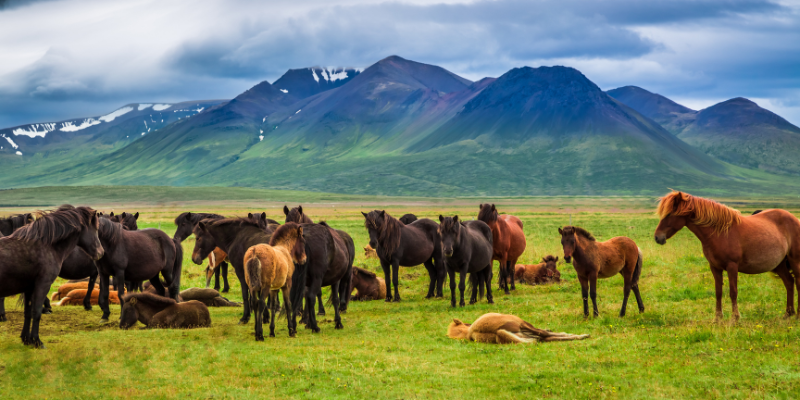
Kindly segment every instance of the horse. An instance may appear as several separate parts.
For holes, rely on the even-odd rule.
[[[86,289],[74,289],[61,298],[58,302],[54,303],[55,306],[62,306],[85,305],[85,301],[88,296],[92,305],[98,305],[99,297],[99,290],[92,291],[92,295],[88,295],[88,290]],[[112,304],[119,304],[119,298],[116,292],[109,292],[109,302]]]
[[[0,238],[0,297],[6,297],[24,292],[24,321],[21,337],[23,344],[38,347],[45,347],[39,336],[39,328],[42,312],[42,306],[52,284],[58,275],[63,261],[77,246],[95,259],[102,257],[104,250],[98,237],[99,220],[94,209],[86,207],[79,207],[72,210],[55,211],[48,213],[43,213],[32,223],[16,230],[9,236]]]
[[[177,297],[180,290],[180,282],[182,267],[183,249],[179,242],[171,238],[161,230],[155,229],[147,229],[135,231],[125,230],[121,224],[105,219],[100,219],[99,237],[105,250],[105,255],[96,263],[100,282],[100,293],[99,304],[103,312],[101,323],[107,323],[110,312],[108,305],[109,277],[113,275],[116,282],[123,282],[127,280],[133,282],[149,280],[161,296],[165,295],[165,289],[159,278],[159,272],[169,287],[170,296],[177,301]],[[124,302],[124,286],[118,283],[117,287],[118,297]]]
[[[129,230],[138,230],[138,226],[137,222],[139,215],[138,211],[134,214],[125,212],[115,215],[112,212],[109,219],[114,222],[122,223],[124,227]]]
[[[517,264],[516,267],[523,267],[514,274],[519,279],[520,283],[526,283],[531,285],[538,284],[543,284],[553,282],[560,282],[560,273],[557,268],[558,257],[549,255],[542,259],[541,263],[533,265],[527,265]]]
[[[492,231],[487,224],[481,221],[459,221],[458,216],[450,217],[439,215],[440,225],[441,245],[448,275],[450,280],[451,302],[451,307],[456,307],[456,299],[455,294],[456,284],[455,275],[457,271],[460,276],[459,286],[460,298],[459,306],[465,306],[464,296],[466,273],[471,275],[472,289],[470,304],[475,304],[477,300],[477,291],[483,292],[479,287],[486,284],[488,304],[494,304],[490,286],[493,249],[492,242]],[[477,279],[482,275],[489,273],[488,279]]]
[[[256,341],[264,341],[262,321],[268,317],[270,321],[270,337],[275,337],[275,311],[271,315],[265,304],[267,296],[271,297],[273,305],[277,300],[277,291],[281,291],[287,316],[289,336],[293,338],[296,334],[295,320],[289,296],[292,284],[292,276],[294,272],[294,264],[306,264],[305,243],[303,236],[303,228],[298,224],[290,222],[280,227],[273,233],[269,245],[261,244],[250,247],[245,254],[244,260],[245,266],[245,276],[250,292],[250,304],[256,315],[254,327]],[[262,317],[265,311],[267,316]]]
[[[0,238],[9,235],[19,228],[33,222],[34,218],[32,214],[28,213],[23,214],[18,214],[0,219]],[[5,298],[0,298],[0,322],[6,322],[4,302]],[[43,314],[51,314],[51,309],[50,304],[47,298],[45,298]]]
[[[195,226],[201,221],[207,219],[217,220],[226,218],[220,214],[206,213],[200,213],[184,212],[175,218],[174,222],[177,228],[173,238],[182,242],[191,235]],[[212,270],[206,270],[207,278],[206,288],[209,286],[209,277],[213,274],[215,278],[215,284],[214,289],[220,291],[220,274],[223,280],[222,293],[226,293],[230,290],[228,279],[228,263],[226,259],[217,257],[214,261],[216,265]]]
[[[584,316],[588,318],[588,299],[587,295],[591,297],[595,316],[599,315],[596,300],[596,283],[598,278],[609,278],[619,273],[624,278],[624,295],[619,317],[625,317],[627,301],[632,288],[635,295],[640,313],[644,312],[644,306],[639,291],[638,285],[641,273],[643,259],[641,251],[632,239],[625,237],[615,237],[603,242],[597,242],[593,235],[584,229],[576,226],[566,226],[558,229],[564,253],[564,260],[568,263],[572,263],[581,285],[584,311]]]
[[[251,312],[248,286],[246,282],[244,267],[244,255],[249,248],[257,244],[268,244],[272,234],[271,226],[265,223],[266,217],[265,213],[258,218],[265,221],[259,222],[249,218],[238,218],[210,219],[199,221],[193,230],[196,240],[192,255],[192,261],[199,266],[217,246],[226,253],[239,281],[242,292],[243,314],[238,324],[245,324],[249,322]],[[266,228],[261,228],[262,223]]]
[[[536,328],[529,323],[516,316],[512,315],[493,313],[488,313],[481,316],[473,324],[466,324],[458,319],[453,319],[448,328],[447,336],[454,339],[474,341],[484,343],[510,344],[542,342],[582,340],[591,337],[587,334],[575,335],[562,332],[557,333],[542,329]]]
[[[302,224],[306,246],[307,263],[297,266],[292,279],[292,288],[290,292],[290,299],[295,309],[295,315],[303,304],[302,300],[305,296],[305,307],[302,313],[307,327],[315,333],[320,332],[314,312],[314,306],[323,286],[331,286],[331,300],[335,313],[334,319],[335,329],[344,329],[340,314],[346,311],[353,265],[355,254],[355,247],[352,238],[345,232],[331,228],[324,222],[317,224]]]
[[[418,219],[414,214],[405,214],[399,218],[399,221],[407,225],[412,223]]]
[[[364,255],[366,259],[370,259],[372,258],[377,259],[379,258],[375,249],[368,245],[363,247],[364,251]]]
[[[526,239],[524,234],[522,221],[517,217],[510,215],[499,215],[495,204],[480,204],[480,210],[477,219],[484,222],[491,228],[493,236],[493,260],[499,261],[499,288],[509,294],[509,287],[506,281],[506,277],[511,276],[511,290],[515,290],[514,273],[514,267],[518,259],[522,254],[526,247]]]
[[[219,291],[219,281],[220,269],[224,264],[225,272],[223,276],[224,280],[224,288],[223,292],[228,291],[229,287],[227,279],[227,254],[221,248],[216,248],[208,255],[208,264],[205,269],[206,279],[206,288],[209,288],[212,277],[216,276],[215,290]]]
[[[770,209],[751,216],[742,216],[738,211],[711,200],[677,191],[673,191],[660,199],[657,212],[661,219],[654,233],[656,243],[663,244],[683,227],[687,228],[701,241],[704,255],[708,261],[715,282],[716,300],[716,320],[722,319],[723,271],[727,272],[730,288],[733,318],[737,321],[740,317],[737,304],[738,288],[738,273],[757,274],[772,271],[782,279],[787,292],[786,317],[796,314],[793,303],[794,290],[793,282],[800,292],[800,220],[787,211],[780,209]]]
[[[151,293],[129,293],[122,298],[123,304],[120,319],[120,329],[128,329],[138,321],[150,328],[184,328],[184,329],[210,326],[211,322],[209,310],[204,303],[195,300],[179,303],[173,299],[156,295]]]
[[[85,290],[89,288],[88,281],[79,282],[71,283],[70,282],[60,285],[55,293],[53,293],[50,299],[52,301],[57,301],[67,296],[67,294],[74,290],[79,289]],[[99,290],[99,285],[94,284],[93,287],[94,290]]]
[[[399,302],[399,266],[412,267],[424,263],[430,278],[429,288],[426,298],[443,297],[442,289],[445,277],[445,269],[443,264],[439,226],[436,222],[426,218],[420,219],[409,225],[404,224],[384,211],[375,210],[368,213],[361,212],[365,219],[365,225],[370,237],[369,245],[376,250],[384,273],[387,287],[385,302]],[[391,292],[394,283],[394,298]]]
[[[305,214],[303,212],[302,206],[300,206],[290,209],[285,205],[283,209],[284,213],[286,217],[285,221],[286,223],[290,222],[301,223],[313,223],[312,219]]]
[[[357,267],[353,267],[352,276],[350,286],[351,299],[358,300],[379,300],[385,298],[386,294],[386,288],[385,279],[377,277],[375,273],[365,269]],[[357,290],[356,295],[352,296],[352,290]]]
[[[189,288],[180,292],[180,297],[183,301],[196,300],[205,304],[209,307],[238,307],[242,305],[231,301],[226,298],[221,296],[219,292],[213,289],[207,288]]]

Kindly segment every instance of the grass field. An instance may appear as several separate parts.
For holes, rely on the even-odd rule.
[[[767,274],[740,277],[739,300],[742,321],[730,324],[730,300],[724,298],[725,323],[714,323],[713,281],[698,240],[685,229],[661,247],[651,239],[656,223],[653,198],[522,198],[497,200],[501,212],[513,213],[523,219],[528,246],[522,261],[531,264],[547,254],[562,255],[556,228],[570,223],[585,227],[601,240],[624,234],[636,240],[645,256],[640,286],[647,311],[637,314],[634,301],[624,319],[617,316],[622,297],[622,278],[616,277],[598,282],[599,318],[583,320],[580,291],[575,273],[570,264],[558,264],[565,283],[547,286],[520,285],[510,296],[495,292],[495,305],[485,303],[453,309],[445,299],[426,300],[427,274],[422,267],[400,269],[402,303],[354,302],[343,316],[344,330],[334,330],[330,305],[318,335],[301,328],[296,338],[289,338],[283,321],[276,329],[277,337],[256,344],[252,326],[237,326],[242,308],[212,308],[212,328],[189,330],[121,330],[115,325],[100,326],[100,308],[87,312],[80,307],[60,308],[43,317],[42,338],[48,349],[40,351],[24,347],[18,338],[23,318],[14,298],[6,301],[9,321],[0,324],[0,392],[3,398],[385,398],[749,398],[795,398],[800,391],[800,321],[782,318],[786,294],[780,281]],[[317,193],[311,202],[303,201],[306,213],[352,235],[358,250],[368,241],[359,210],[384,208],[395,216],[409,211],[427,217],[456,213],[465,219],[476,216],[480,199],[432,199],[359,197],[328,199]],[[159,227],[171,235],[175,229],[171,221],[180,210],[215,211],[234,216],[265,209],[271,218],[283,220],[280,201],[301,202],[303,193],[271,197],[263,193],[230,202],[197,199],[184,193],[181,201],[165,201],[132,194],[130,198],[97,200],[110,211],[141,211],[140,228]],[[586,341],[529,345],[503,346],[460,342],[446,338],[446,328],[452,317],[470,322],[488,311],[515,314],[541,328],[593,335]],[[16,191],[0,194],[0,214],[38,208],[79,198],[77,191],[62,201],[43,189],[23,207],[9,208],[25,196]],[[203,269],[189,260],[194,237],[184,242],[185,254],[182,287],[204,286]],[[790,199],[727,199],[742,211],[778,204],[796,212],[800,204]],[[378,261],[366,261],[359,250],[355,263],[378,272]],[[231,299],[241,301],[239,283],[231,271]],[[119,306],[112,306],[112,321],[119,316]]]

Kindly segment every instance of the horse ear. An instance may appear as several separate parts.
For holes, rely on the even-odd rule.
[[[457,215],[453,217],[454,222],[458,223],[458,217]]]
[[[360,213],[366,218],[368,218],[368,214],[367,214],[363,212]]]
[[[303,210],[301,205],[299,205],[298,208],[299,213],[302,214],[303,214]]]
[[[248,217],[249,219],[253,219],[253,215],[252,213],[248,213]]]
[[[453,319],[453,323],[457,326],[465,324],[464,323],[458,319]]]
[[[201,221],[202,222],[199,222],[197,226],[201,231],[207,231],[205,223]]]
[[[34,222],[35,219],[33,215],[31,214],[27,214],[26,221],[27,219],[27,223],[30,223]]]
[[[127,218],[127,215],[129,215],[125,212],[124,211],[121,215],[121,216],[123,219]]]
[[[492,204],[492,209],[491,207],[492,211],[496,211],[496,209],[495,204]]]
[[[131,305],[135,305],[137,303],[137,299],[136,297],[132,297],[129,301],[129,302]]]
[[[439,215],[439,219],[440,223],[443,223],[444,219],[445,218],[441,215]]]
[[[189,219],[192,218],[192,214],[191,212],[187,212],[186,216],[188,220]]]
[[[482,203],[479,205],[479,209],[482,209],[483,207],[483,203]]]
[[[557,255],[555,258],[556,263],[557,262],[559,258]]]
[[[108,215],[111,217],[113,217],[114,216],[114,212],[113,211]]]
[[[385,214],[385,210],[381,210],[380,212],[380,216],[383,217]]]
[[[283,209],[284,213],[284,214],[288,216],[289,212],[289,208],[285,205]]]
[[[262,212],[261,216],[260,217],[261,220],[266,220],[267,218],[267,216],[265,212]]]
[[[559,227],[558,230],[559,234],[562,235],[563,235],[563,231],[561,227]]]
[[[134,219],[137,220],[138,220],[139,214],[139,212],[136,212],[135,216],[134,214]]]

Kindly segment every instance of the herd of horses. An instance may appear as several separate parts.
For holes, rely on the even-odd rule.
[[[341,314],[346,312],[353,288],[358,287],[358,298],[400,302],[399,267],[424,265],[429,275],[427,298],[442,297],[446,275],[450,281],[450,306],[460,305],[464,307],[467,278],[471,288],[470,305],[485,297],[492,304],[492,262],[499,261],[498,289],[509,293],[520,278],[535,284],[538,278],[556,275],[556,256],[543,257],[543,263],[529,270],[516,264],[527,246],[522,221],[513,215],[500,215],[494,204],[481,204],[475,220],[440,215],[438,222],[408,214],[398,219],[379,209],[363,214],[370,245],[379,259],[385,279],[381,280],[374,273],[354,266],[355,244],[347,233],[311,219],[300,207],[284,207],[285,221],[281,224],[262,213],[232,218],[216,214],[184,212],[175,219],[177,230],[172,238],[159,229],[137,229],[138,214],[104,215],[88,207],[62,206],[53,211],[19,215],[0,220],[0,262],[0,297],[22,294],[25,314],[21,337],[24,344],[43,347],[38,331],[42,313],[50,312],[47,295],[56,277],[89,280],[83,304],[88,311],[95,282],[99,278],[99,303],[105,323],[109,316],[109,293],[113,284],[122,309],[119,327],[126,328],[141,320],[146,326],[179,327],[209,326],[210,316],[202,301],[182,301],[180,289],[183,253],[181,242],[193,234],[196,238],[191,260],[199,266],[207,259],[206,284],[216,275],[215,289],[229,289],[227,270],[231,265],[241,286],[243,313],[238,323],[246,325],[255,313],[255,340],[263,340],[263,323],[270,323],[270,337],[275,335],[275,314],[286,313],[290,337],[297,334],[297,315],[309,330],[320,332],[315,315],[325,315],[321,288],[330,287],[335,329],[343,329]],[[717,319],[722,317],[722,272],[728,274],[733,318],[738,320],[737,274],[776,273],[783,281],[787,294],[786,316],[794,315],[794,287],[800,292],[800,219],[782,209],[763,210],[748,216],[717,202],[674,190],[660,199],[657,211],[660,221],[654,232],[655,242],[663,244],[685,226],[700,240],[715,280]],[[593,315],[598,316],[596,280],[621,274],[624,288],[620,317],[625,315],[629,294],[633,290],[640,313],[645,310],[639,287],[644,255],[632,239],[620,236],[601,242],[580,226],[559,227],[564,260],[573,265],[580,282],[584,316],[589,317],[588,300],[592,299]],[[585,337],[538,330],[513,315],[491,314],[471,325],[455,320],[448,330],[451,337],[501,343],[560,340],[571,340]],[[135,293],[146,280],[149,293]],[[5,320],[5,309],[0,307],[0,322]]]

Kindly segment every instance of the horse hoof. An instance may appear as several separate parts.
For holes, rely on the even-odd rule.
[[[388,303],[392,302],[392,299],[391,298],[388,298],[384,301]]]
[[[46,349],[46,347],[44,343],[37,339],[33,344],[34,348],[41,349]]]
[[[85,311],[91,311],[92,309],[92,307],[90,306],[86,307],[88,306],[84,306]]]
[[[312,332],[315,333],[320,333],[321,331],[321,329],[317,327],[318,328],[312,328]]]
[[[338,329],[339,330],[344,328],[343,325],[344,324],[338,323],[337,323],[335,327],[335,329]]]
[[[429,299],[435,297],[432,295],[428,295],[424,298]]]
[[[272,332],[269,336],[269,337],[274,338],[275,336],[274,332],[273,334]]]
[[[262,336],[256,336],[255,340],[258,341],[264,341],[264,337]]]
[[[318,314],[316,315],[320,316],[324,316],[327,314],[324,312],[318,312]]]
[[[488,302],[488,304],[495,304],[493,300],[494,299],[490,299],[486,302]]]
[[[639,313],[643,313],[645,310],[643,307],[639,309]]]
[[[43,309],[42,314],[52,314],[52,309],[46,308],[48,309]]]
[[[101,324],[108,324],[109,322],[108,318],[101,318],[100,323]]]
[[[394,299],[393,298],[392,302],[398,303],[402,300],[399,297]]]
[[[0,314],[0,322],[6,322],[7,320],[6,315],[4,314]]]

